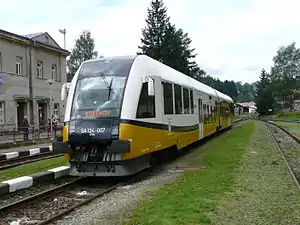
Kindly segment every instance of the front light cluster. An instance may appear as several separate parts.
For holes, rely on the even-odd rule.
[[[71,134],[75,132],[75,121],[70,121],[67,123],[68,125],[69,134]]]
[[[119,133],[119,126],[113,126],[111,131],[111,135],[118,135]]]

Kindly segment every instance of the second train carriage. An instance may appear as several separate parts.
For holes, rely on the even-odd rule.
[[[63,142],[57,142],[53,144],[53,151],[59,153],[66,153],[70,164],[70,174],[74,176],[123,176],[133,174],[150,166],[150,159],[151,153],[173,146],[179,150],[186,146],[214,133],[220,130],[230,127],[234,121],[234,110],[232,98],[173,69],[145,55],[139,55],[131,57],[115,57],[90,60],[83,63],[74,76],[68,90],[68,96],[66,101],[65,122],[63,133]],[[68,89],[63,88],[63,93]]]

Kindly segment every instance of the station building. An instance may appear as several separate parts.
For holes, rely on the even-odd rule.
[[[46,125],[50,112],[50,89],[51,87],[52,105],[53,112],[62,122],[64,114],[63,106],[60,102],[60,91],[63,84],[66,80],[66,57],[71,53],[60,47],[52,37],[46,32],[24,35],[19,35],[0,29],[0,123],[1,127],[11,126],[18,127],[26,114],[28,121],[32,123],[36,126]],[[50,86],[48,79],[53,80]]]

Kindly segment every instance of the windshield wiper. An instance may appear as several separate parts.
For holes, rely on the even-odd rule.
[[[100,71],[100,75],[101,77],[104,81],[107,88],[109,88],[109,85],[105,75],[101,72]]]
[[[112,88],[110,87],[112,87],[113,79],[112,77],[110,84],[108,88],[109,92],[108,93],[108,101],[110,98],[110,96]]]
[[[101,72],[100,71],[100,75],[104,81],[106,86],[107,87],[109,91],[108,96],[108,100],[109,100],[112,88],[110,87],[112,87],[113,79],[112,77],[109,85],[105,75]]]

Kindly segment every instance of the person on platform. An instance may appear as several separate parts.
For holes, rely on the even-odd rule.
[[[27,140],[28,140],[29,127],[29,123],[27,117],[28,116],[24,116],[24,118],[21,124],[21,128],[23,129],[23,137],[24,141]]]

